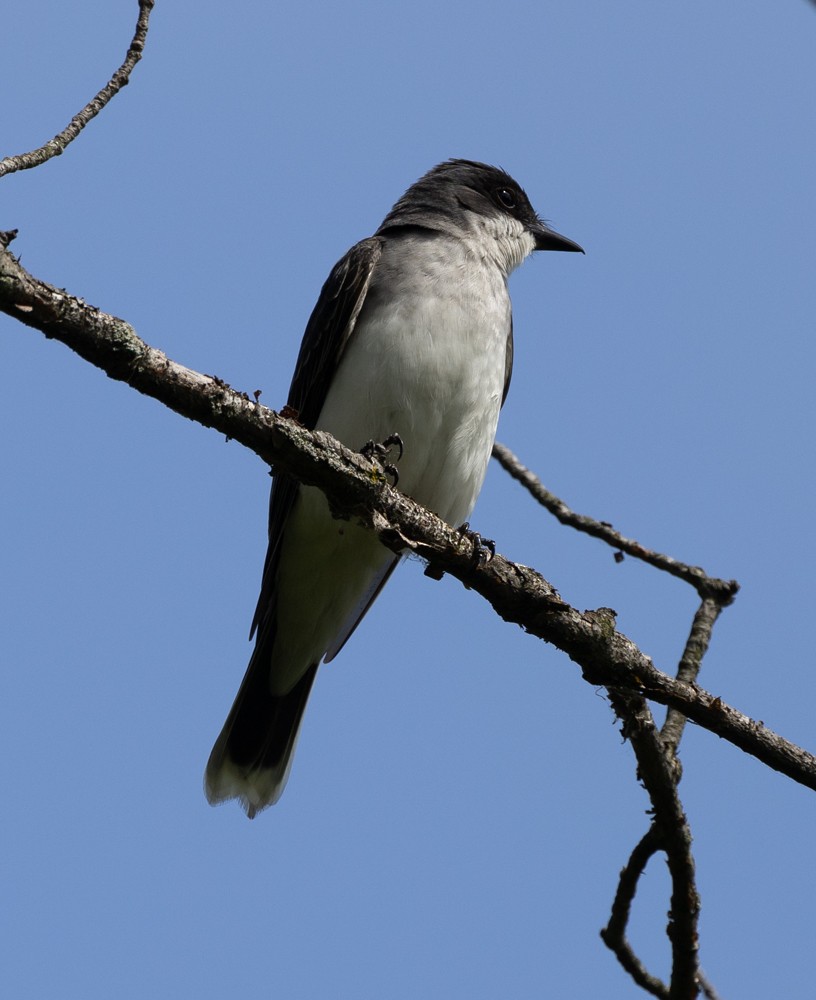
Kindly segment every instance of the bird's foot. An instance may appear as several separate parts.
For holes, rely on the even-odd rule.
[[[392,448],[397,447],[398,451],[396,462],[402,458],[404,450],[403,442],[399,434],[393,433],[380,442],[369,441],[360,449],[360,453],[366,458],[370,460],[376,459],[381,465],[385,474],[392,477],[394,486],[398,485],[399,475],[396,465],[387,461],[390,455]]]
[[[471,530],[467,521],[457,528],[458,533],[472,542],[473,546],[473,559],[474,565],[478,566],[486,564],[492,560],[496,552],[496,545],[495,540],[484,538],[477,532]]]

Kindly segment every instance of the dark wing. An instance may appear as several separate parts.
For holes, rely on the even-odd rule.
[[[351,336],[363,305],[373,273],[382,251],[383,239],[375,236],[359,242],[335,265],[324,285],[306,327],[288,396],[288,405],[297,411],[297,420],[308,429],[314,429],[324,404],[330,383]],[[270,499],[269,524],[269,541],[259,598],[249,637],[259,630],[257,647],[273,639],[269,627],[274,616],[270,615],[274,601],[274,583],[277,573],[278,551],[285,523],[297,494],[298,482],[284,473],[275,473]]]
[[[374,269],[381,255],[384,239],[375,235],[358,243],[336,264],[325,283],[306,327],[289,392],[288,404],[298,411],[298,421],[310,430],[314,428],[321,412],[329,386],[350,338],[362,307]]]
[[[511,313],[510,322],[510,327],[506,346],[505,375],[502,403],[503,406],[509,390],[512,373],[514,352],[513,339],[513,322]]]

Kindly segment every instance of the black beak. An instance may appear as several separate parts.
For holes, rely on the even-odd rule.
[[[530,229],[530,230],[535,239],[535,250],[579,252],[584,253],[583,248],[575,242],[547,228],[542,222]]]

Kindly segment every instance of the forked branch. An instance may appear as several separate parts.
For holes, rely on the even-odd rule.
[[[622,870],[609,922],[600,935],[624,968],[644,990],[666,1000],[692,1000],[702,991],[708,997],[716,996],[698,966],[698,923],[700,900],[696,884],[691,835],[678,792],[682,769],[677,755],[688,713],[675,705],[669,707],[665,723],[659,732],[645,698],[606,684],[610,702],[622,725],[623,736],[631,742],[637,761],[637,773],[651,800],[652,822]],[[620,534],[611,525],[574,512],[559,498],[550,492],[530,470],[506,447],[496,443],[493,454],[507,472],[524,486],[530,494],[562,523],[598,538],[614,548],[619,562],[624,552],[693,586],[701,597],[675,678],[679,684],[695,687],[715,622],[723,608],[732,602],[739,588],[737,583],[710,577],[705,571],[654,551]],[[633,951],[626,934],[634,896],[649,859],[659,851],[666,855],[672,886],[670,916],[667,932],[672,948],[672,975],[668,985],[650,973]]]

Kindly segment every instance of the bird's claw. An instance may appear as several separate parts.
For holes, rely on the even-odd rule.
[[[381,442],[369,441],[360,449],[360,453],[366,458],[370,460],[376,459],[381,465],[385,474],[393,478],[393,485],[397,486],[399,479],[399,474],[395,465],[384,461],[390,454],[391,449],[396,446],[398,449],[397,462],[402,458],[404,451],[403,441],[398,433],[392,433]]]
[[[482,537],[479,533],[471,530],[468,523],[466,522],[456,530],[464,537],[470,540],[473,546],[473,559],[474,565],[478,566],[489,563],[496,554],[496,544],[494,540]]]

